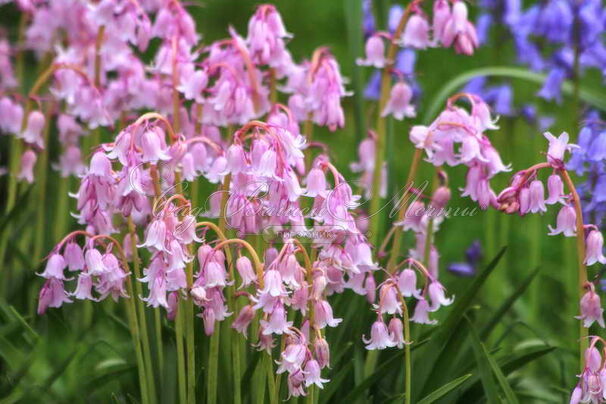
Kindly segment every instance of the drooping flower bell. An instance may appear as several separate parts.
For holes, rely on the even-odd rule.
[[[603,315],[603,309],[601,306],[601,301],[599,295],[595,292],[595,288],[594,284],[588,282],[585,286],[586,292],[581,299],[580,304],[581,315],[577,318],[583,320],[583,327],[589,328],[596,321],[603,329],[605,326]]]
[[[452,8],[452,12],[446,20],[442,31],[438,34],[438,38],[443,45],[447,47],[453,45],[456,52],[461,54],[472,55],[479,44],[476,30],[474,26],[468,19],[468,11],[465,3],[459,0],[455,2]]]
[[[400,42],[402,46],[420,49],[425,49],[431,45],[429,34],[430,28],[429,23],[425,17],[419,13],[415,13],[410,16],[400,39]]]
[[[387,326],[381,319],[374,322],[371,329],[371,333],[370,338],[363,337],[363,340],[366,345],[366,349],[371,350],[379,349],[379,350],[395,346],[396,344],[391,337]]]
[[[403,81],[399,81],[392,87],[388,101],[381,115],[384,116],[393,115],[394,119],[401,120],[407,117],[415,117],[416,113],[414,105],[411,104],[411,100],[413,95],[412,89]]]
[[[385,46],[382,38],[378,35],[373,35],[367,39],[365,47],[366,59],[357,59],[356,64],[364,66],[372,66],[378,68],[382,68],[386,65],[385,52]]]
[[[589,231],[587,235],[585,243],[586,243],[585,264],[588,265],[592,265],[598,262],[602,264],[606,264],[606,258],[603,254],[603,237],[602,233],[598,230],[594,228]]]

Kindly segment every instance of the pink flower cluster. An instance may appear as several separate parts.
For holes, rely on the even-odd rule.
[[[62,154],[56,167],[64,176],[82,174],[81,154],[76,150],[90,132],[80,127],[94,128],[119,126],[131,115],[144,110],[153,110],[170,117],[179,132],[187,138],[198,136],[200,131],[209,136],[222,126],[243,124],[266,114],[271,106],[270,90],[287,92],[295,123],[310,120],[333,130],[344,125],[341,98],[347,95],[337,63],[327,48],[320,48],[310,60],[296,65],[286,47],[288,34],[274,5],[261,5],[250,21],[248,35],[245,39],[231,29],[229,38],[200,47],[194,21],[181,3],[170,0],[150,1],[105,0],[91,3],[71,0],[59,0],[51,2],[18,3],[30,16],[31,23],[26,30],[24,49],[33,51],[39,56],[54,55],[46,80],[50,80],[53,99],[66,105],[56,122],[61,135]],[[39,110],[21,107],[21,99],[9,92],[16,87],[13,64],[16,51],[6,39],[0,38],[0,92],[4,94],[0,100],[0,131],[18,136],[26,146],[19,178],[31,182],[37,154],[46,147],[42,134],[45,125],[53,124],[52,115],[46,116]],[[146,65],[142,56],[153,38],[160,40],[151,68]],[[184,170],[191,167],[191,161],[186,160]]]
[[[606,368],[603,358],[606,354],[604,350],[604,340],[596,335],[590,338],[590,343],[584,354],[584,369],[579,376],[579,382],[572,392],[570,400],[570,404],[588,403],[602,403],[606,402]],[[597,347],[599,342],[602,346],[601,352]]]
[[[485,102],[478,96],[470,94],[459,94],[449,99],[446,109],[428,126],[414,126],[410,132],[410,139],[416,148],[424,150],[428,161],[434,165],[440,167],[446,164],[450,166],[464,165],[468,167],[466,182],[462,195],[470,197],[473,201],[477,201],[482,209],[492,206],[497,207],[497,198],[490,186],[490,181],[496,174],[511,170],[508,166],[504,165],[498,152],[484,132],[488,130],[494,130],[498,128],[491,117],[489,108]],[[460,98],[466,98],[471,106],[471,113],[461,107],[453,105]]]
[[[438,322],[429,318],[429,313],[437,311],[442,306],[448,306],[454,300],[445,296],[445,290],[441,283],[417,260],[410,258],[404,261],[406,268],[398,273],[389,274],[387,279],[379,286],[379,303],[373,307],[377,313],[377,319],[372,326],[369,338],[363,338],[368,350],[396,347],[400,348],[413,341],[406,341],[404,337],[404,325],[400,318],[404,311],[408,311],[406,299],[412,297],[416,300],[414,315],[410,317],[410,321],[421,324],[434,324]],[[422,289],[417,289],[417,271],[421,274],[424,280],[424,285]],[[384,315],[392,316],[386,326],[384,319]]]
[[[121,248],[112,238],[101,236],[95,236],[80,231],[72,233],[59,243],[47,258],[47,263],[44,271],[39,275],[46,280],[40,292],[38,308],[38,314],[43,314],[48,307],[59,307],[64,303],[71,303],[70,297],[80,300],[100,301],[111,295],[115,301],[120,297],[128,297],[125,284],[129,275],[128,268],[125,262],[126,257]],[[65,276],[66,269],[73,273],[77,273],[77,284],[74,292],[66,292],[64,282],[74,279]],[[87,238],[84,250],[74,240],[80,234],[84,234]],[[109,240],[101,253],[95,245]],[[119,252],[118,258],[113,252],[116,247]]]
[[[582,214],[579,197],[566,169],[564,161],[566,152],[577,146],[568,143],[569,137],[567,133],[562,133],[558,138],[549,133],[544,134],[549,143],[546,162],[537,164],[514,175],[509,186],[502,191],[497,198],[498,208],[508,214],[517,213],[522,216],[532,212],[542,214],[547,211],[547,205],[560,205],[555,227],[549,226],[549,235],[555,235],[562,234],[567,237],[583,237],[585,249],[584,253],[584,265],[593,265],[597,263],[606,264],[606,258],[603,254],[603,235],[595,224],[584,224],[581,215]],[[596,292],[593,283],[587,282],[584,286],[587,290],[580,302],[580,313],[579,319],[583,320],[584,327],[588,328],[595,322],[604,328],[603,311],[600,302],[600,298]],[[550,169],[551,173],[547,180],[547,199],[545,195],[545,188],[543,183],[538,177],[540,169]],[[564,192],[564,183],[568,184],[568,192]]]
[[[499,209],[509,214],[516,213],[523,215],[530,213],[543,213],[547,211],[547,205],[561,205],[557,218],[555,227],[549,226],[549,235],[563,234],[567,237],[577,237],[579,209],[576,190],[570,188],[566,194],[564,188],[563,176],[570,180],[564,162],[565,152],[577,146],[568,143],[568,133],[562,133],[558,138],[549,133],[544,133],[549,143],[546,163],[540,163],[526,170],[520,171],[514,175],[509,186],[500,193],[497,199]],[[603,236],[596,225],[590,224],[582,224],[585,241],[585,264],[606,263],[606,258],[603,254]],[[547,180],[547,199],[545,195],[545,188],[543,182],[537,178],[540,169],[551,169],[552,171]]]

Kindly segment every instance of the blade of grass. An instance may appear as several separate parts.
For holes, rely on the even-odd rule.
[[[463,295],[457,298],[447,317],[433,334],[430,342],[424,351],[424,360],[415,365],[417,376],[417,382],[422,388],[418,391],[426,396],[434,386],[431,383],[433,374],[438,371],[435,365],[440,360],[440,356],[449,352],[446,348],[451,341],[455,333],[453,331],[459,327],[465,313],[471,305],[480,289],[497,266],[506,252],[507,248],[503,247],[500,251],[477,277],[473,281],[463,294]]]
[[[539,272],[539,267],[537,267],[531,274],[527,276],[511,295],[502,304],[489,321],[483,328],[480,333],[480,339],[485,340],[499,323],[504,315],[509,311],[518,298],[522,296]]]
[[[473,324],[467,319],[469,327],[469,331],[472,341],[472,346],[479,374],[487,401],[490,404],[495,404],[501,401],[499,397],[498,390],[493,377],[489,357],[490,355],[485,348],[473,326]]]
[[[403,362],[402,358],[404,354],[403,350],[394,354],[387,360],[378,366],[376,368],[374,372],[365,378],[359,383],[343,398],[341,402],[350,402],[354,400],[389,371],[398,366]],[[419,348],[427,343],[429,340],[423,340],[412,345],[412,350]]]
[[[437,389],[419,401],[418,404],[429,404],[434,402],[444,396],[458,387],[473,375],[467,374],[453,380],[450,382]]]
[[[446,83],[430,102],[423,119],[423,122],[427,123],[431,121],[443,107],[446,100],[462,86],[475,77],[484,76],[516,78],[541,85],[547,79],[545,74],[533,72],[525,68],[505,66],[491,66],[468,71],[455,77]],[[598,93],[585,87],[580,87],[580,98],[585,102],[595,107],[604,111],[606,110],[606,99]],[[569,81],[565,81],[562,86],[562,92],[569,96],[573,95],[573,84]]]
[[[497,359],[497,365],[501,368],[503,373],[507,375],[536,360],[548,354],[557,348],[549,346],[541,346],[524,349],[517,352],[515,351],[504,358]],[[460,397],[460,402],[476,402],[481,399],[482,391],[481,381],[479,375],[475,374],[464,384],[468,385],[464,388],[465,394]]]

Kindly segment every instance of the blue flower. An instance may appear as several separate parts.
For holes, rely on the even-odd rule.
[[[551,100],[555,99],[558,103],[561,102],[561,87],[562,83],[566,77],[566,72],[564,69],[556,67],[551,70],[546,78],[542,88],[538,93],[538,96],[547,100]]]
[[[377,100],[380,98],[381,76],[380,70],[375,70],[371,75],[369,80],[365,88],[364,93],[364,98],[372,100]]]
[[[545,3],[538,16],[537,24],[533,26],[535,35],[544,36],[548,41],[556,43],[567,43],[571,38],[574,15],[569,1],[563,0],[552,0]]]
[[[587,154],[590,161],[600,161],[606,158],[606,131],[601,131],[597,136],[592,142]]]
[[[475,275],[478,266],[482,257],[482,249],[479,240],[475,240],[469,247],[466,251],[465,254],[466,259],[465,262],[458,262],[452,263],[448,265],[447,270],[458,276],[471,276]]]

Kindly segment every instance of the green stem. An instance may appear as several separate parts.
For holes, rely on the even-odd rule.
[[[101,84],[101,69],[102,67],[101,48],[103,44],[105,33],[105,26],[99,27],[95,44],[94,72],[94,76],[93,81],[96,88],[99,89]],[[97,128],[92,131],[91,138],[91,148],[98,146],[101,142],[101,132],[100,128]]]
[[[233,377],[234,381],[234,404],[239,404],[242,402],[241,393],[241,379],[242,375],[241,368],[241,361],[240,354],[241,346],[240,339],[238,335],[232,335],[231,339],[232,345],[232,352],[234,369],[234,373]]]
[[[163,384],[164,362],[163,340],[162,333],[162,311],[158,308],[154,310],[154,323],[157,349],[156,350],[158,357],[158,374],[160,378],[160,391],[162,391]],[[159,395],[162,396],[162,394]]]
[[[311,143],[313,135],[313,124],[312,117],[311,112],[304,123],[303,134],[305,137],[308,144]],[[305,158],[306,167],[309,169],[311,164],[313,161],[313,157],[312,150],[308,148]]]
[[[125,299],[127,308],[127,315],[133,341],[137,363],[142,403],[146,404],[151,402],[149,396],[149,387],[147,382],[145,361],[144,360],[140,342],[140,336],[135,304],[136,297],[134,295],[131,277],[127,277],[127,287],[130,298]]]
[[[196,384],[195,349],[194,320],[194,312],[193,299],[189,298],[185,303],[186,307],[186,337],[187,359],[187,370],[188,374],[187,385],[188,403],[194,404],[196,400],[195,388]],[[193,284],[193,261],[187,264],[186,270],[188,289],[190,291]]]
[[[406,184],[400,201],[398,203],[399,205],[398,210],[397,221],[402,221],[405,217],[406,211],[408,207],[407,198],[410,188],[412,188],[417,175],[419,165],[421,161],[423,151],[420,149],[416,149],[410,166]],[[393,241],[388,266],[388,271],[391,272],[396,264],[400,250],[403,233],[402,231],[396,230],[393,236]]]
[[[395,61],[396,53],[398,46],[395,40],[400,37],[410,14],[411,6],[414,2],[410,2],[403,14],[393,35],[394,40],[391,41],[387,53],[387,62],[382,72],[380,97],[378,105],[376,126],[375,165],[373,174],[372,189],[372,195],[369,214],[370,214],[370,225],[371,235],[375,245],[379,245],[381,225],[381,216],[379,214],[381,199],[380,195],[382,164],[384,160],[386,139],[386,118],[381,115],[388,101],[391,84],[391,74]]]
[[[405,362],[405,404],[410,404],[412,397],[412,381],[411,350],[410,343],[411,345],[410,334],[410,326],[408,308],[404,300],[403,303],[403,314],[404,336],[405,342],[404,346]]]
[[[53,240],[60,240],[66,232],[67,223],[66,214],[69,209],[69,199],[68,195],[71,181],[71,177],[60,177],[58,186],[55,219]]]
[[[150,402],[156,402],[156,393],[152,360],[145,309],[143,301],[138,297],[143,295],[141,283],[135,280],[135,291],[136,295],[131,295],[131,300],[136,300],[136,306],[135,310],[138,316],[140,325],[141,343],[143,347],[143,353],[146,364],[146,375],[150,397]],[[133,263],[133,271],[136,280],[141,278],[140,262],[136,243],[136,229],[131,217],[129,215],[127,223],[131,239],[131,252]],[[157,348],[161,350],[161,345]]]
[[[211,334],[208,361],[207,395],[207,404],[215,404],[217,397],[217,383],[218,363],[220,335],[220,326],[216,326],[212,335]],[[229,196],[229,191],[231,179],[231,175],[227,175],[222,186],[222,195],[220,211],[219,224],[218,226],[221,234],[225,234],[227,224],[226,221],[226,207]],[[214,248],[221,248],[223,243],[228,244],[224,240]]]
[[[217,400],[217,389],[218,367],[219,346],[220,334],[220,327],[217,325],[214,330],[214,333],[210,336],[209,359],[208,373],[207,386],[207,404],[216,404]]]
[[[175,333],[177,353],[177,367],[178,379],[179,401],[181,403],[187,403],[187,390],[186,383],[187,377],[186,372],[185,357],[183,335],[183,311],[184,309],[182,299],[179,299],[178,309],[175,321]]]
[[[279,398],[277,394],[276,382],[274,372],[273,370],[272,357],[271,355],[267,355],[265,361],[265,365],[267,373],[268,390],[269,400],[270,404],[279,404]]]
[[[316,387],[315,385],[311,385],[308,390],[308,393],[305,402],[309,404],[314,404],[315,402],[315,393]]]
[[[579,301],[580,301],[585,291],[585,285],[587,282],[587,269],[585,265],[585,256],[586,252],[585,239],[585,235],[582,208],[580,198],[572,181],[567,171],[562,169],[561,171],[564,181],[572,195],[574,208],[576,212],[577,251],[578,273],[578,283]],[[584,368],[584,353],[588,344],[587,334],[588,336],[588,329],[583,326],[583,321],[579,321],[580,330],[579,328],[580,367],[581,373]]]
[[[14,208],[17,197],[17,181],[16,177],[19,170],[22,149],[21,140],[12,135],[10,144],[9,161],[9,173],[7,179],[7,195],[6,199],[5,212],[8,213]],[[23,93],[25,93],[25,85],[24,52],[25,32],[27,27],[28,17],[28,13],[21,13],[19,23],[17,45],[17,53],[15,58],[16,74],[18,80],[18,84]],[[5,263],[5,255],[8,242],[9,232],[7,228],[0,235],[0,263]],[[0,292],[4,292],[4,284],[6,280],[4,276],[0,280]]]
[[[34,248],[33,255],[35,260],[39,260],[47,232],[45,230],[45,221],[47,212],[45,208],[47,176],[48,170],[48,147],[47,145],[39,154],[36,178],[36,185],[38,188],[38,197],[36,202],[40,203],[40,207],[36,210],[36,230],[34,236]],[[47,107],[45,115],[45,124],[43,133],[44,139],[44,144],[48,145],[48,139],[51,127],[50,122],[54,106],[51,102]]]
[[[228,341],[231,347],[231,351],[233,364],[233,386],[234,390],[233,394],[234,400],[234,404],[240,404],[242,400],[241,395],[241,379],[242,375],[240,354],[241,348],[241,340],[238,334],[232,332],[228,332]],[[232,259],[229,247],[226,250],[226,258],[230,277],[233,283],[227,288],[227,299],[228,305],[233,313],[239,313],[238,303],[235,295],[237,282],[236,273],[234,270]],[[224,241],[226,240],[223,234],[219,232],[219,236]]]

